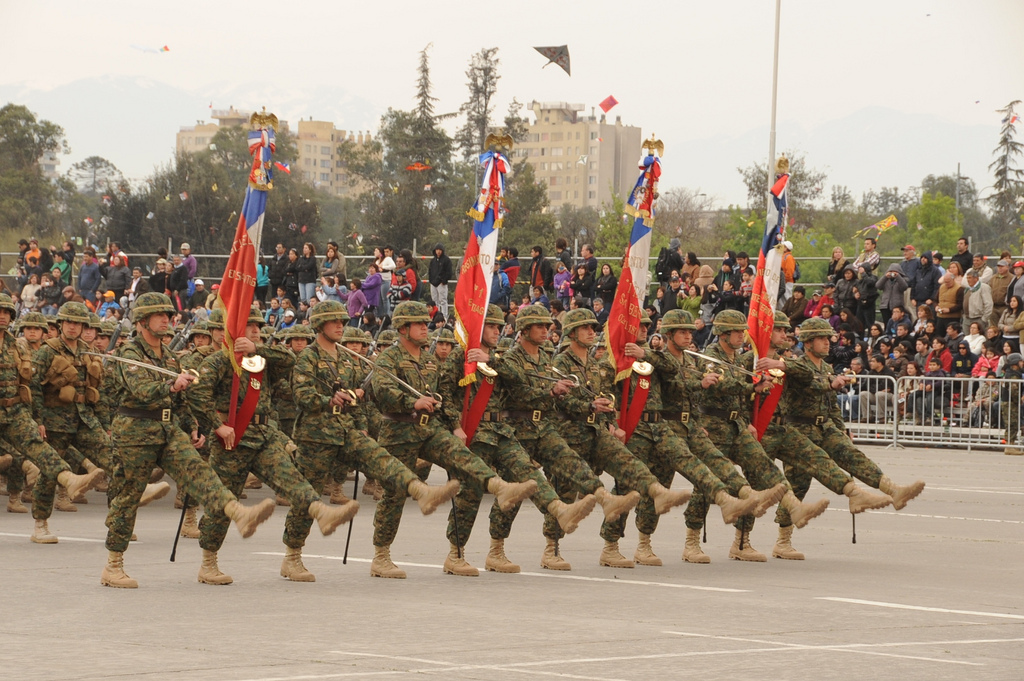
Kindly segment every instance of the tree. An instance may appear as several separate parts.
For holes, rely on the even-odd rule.
[[[497,82],[500,78],[498,67],[500,61],[496,56],[499,48],[483,48],[471,58],[469,67],[466,72],[468,80],[469,98],[459,110],[467,119],[456,135],[456,142],[465,159],[470,159],[482,151],[490,124],[490,118],[493,107],[492,101],[496,93]]]
[[[917,233],[919,239],[931,250],[937,250],[949,253],[954,252],[957,239],[962,235],[961,227],[962,217],[957,213],[954,198],[945,195],[925,193],[918,204],[908,209],[908,227],[911,234]]]
[[[46,120],[40,120],[26,107],[9,103],[0,109],[0,227],[28,234],[45,234],[53,229],[57,220],[56,201],[56,187],[45,178],[40,167],[40,161],[46,153],[69,153],[62,127]]]
[[[67,178],[74,184],[78,191],[91,196],[96,196],[105,192],[121,183],[124,179],[122,174],[114,164],[100,156],[90,156],[84,160],[73,164],[67,174]]]
[[[808,166],[805,155],[794,152],[789,158],[790,164],[790,179],[787,191],[791,213],[810,210],[823,194],[827,173]],[[758,162],[750,166],[736,168],[742,177],[748,193],[748,210],[764,210],[766,206],[766,194],[770,185],[766,163]]]
[[[1015,139],[1016,129],[1016,120],[1015,108],[1022,103],[1019,99],[996,111],[1004,115],[999,142],[992,154],[997,158],[988,166],[995,178],[991,193],[986,199],[993,208],[995,222],[1012,229],[1019,229],[1021,225],[1022,200],[1024,200],[1024,169],[1016,167],[1016,159],[1024,154],[1024,144]]]

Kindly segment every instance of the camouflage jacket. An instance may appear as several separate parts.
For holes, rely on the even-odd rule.
[[[338,408],[330,404],[334,394],[333,387],[337,381],[346,389],[357,389],[361,380],[361,375],[354,359],[339,349],[335,358],[331,356],[314,341],[297,356],[291,375],[292,392],[298,414],[294,429],[295,439],[306,441],[339,445],[344,442],[348,430],[367,430],[365,414],[361,406]]]
[[[292,359],[286,370],[268,363],[267,372],[267,381],[271,394],[271,401],[278,420],[293,420],[297,418],[299,412],[293,397],[291,377],[296,357],[291,349],[284,345],[272,346],[280,352],[287,353]]]
[[[678,412],[690,414],[687,421],[679,421],[683,427],[688,433],[691,427],[699,425],[701,418],[699,407],[701,393],[704,389],[702,385],[703,376],[693,357],[684,353],[680,359],[669,352],[664,352],[663,355],[673,363],[674,368],[673,372],[662,375],[662,388],[663,410],[670,412]]]
[[[509,411],[530,412],[539,411],[542,415],[539,422],[528,419],[517,419],[512,422],[517,437],[520,441],[537,439],[546,432],[560,429],[564,423],[558,412],[567,411],[577,413],[590,409],[580,404],[580,398],[572,393],[557,397],[551,394],[552,382],[529,374],[556,376],[545,368],[552,363],[551,353],[540,347],[536,357],[531,356],[520,343],[510,350],[502,354],[492,367],[497,371],[506,391],[505,406]]]
[[[204,360],[216,351],[212,344],[197,348],[193,348],[182,353],[179,357],[179,364],[182,370],[198,370]]]
[[[463,414],[465,388],[457,383],[465,376],[464,367],[465,351],[460,347],[456,347],[441,365],[441,376],[439,382],[439,392],[443,398],[442,409],[444,420],[450,430],[460,427]],[[485,411],[489,413],[499,412],[505,409],[505,390],[499,377],[490,378],[477,371],[477,380],[469,385],[471,406],[484,381],[494,382],[494,389],[488,401]],[[487,444],[496,445],[504,438],[515,438],[515,432],[507,422],[482,421],[478,425],[473,441]]]
[[[784,359],[786,366],[786,374],[783,393],[777,409],[777,414],[811,418],[823,416],[841,430],[845,430],[845,426],[838,403],[836,390],[830,386],[835,375],[831,365],[822,360],[820,367],[816,367],[812,361],[806,357],[794,359]]]
[[[200,380],[187,391],[189,404],[200,423],[212,437],[215,430],[226,421],[229,413],[234,371],[227,349],[223,347],[221,351],[210,353],[199,366]],[[267,380],[271,367],[278,371],[288,372],[294,364],[294,356],[286,350],[282,352],[280,348],[258,344],[255,353],[266,360],[266,368],[261,382],[253,374],[243,371],[239,381],[238,408],[242,405],[250,389],[260,389],[254,416],[269,420],[272,411],[271,396]],[[265,443],[266,426],[250,423],[238,445],[250,448],[258,448]]]
[[[128,446],[157,445],[167,442],[172,428],[180,429],[190,434],[198,428],[183,392],[171,393],[173,379],[144,368],[117,362],[111,367],[120,388],[121,398],[120,407],[151,411],[167,410],[170,416],[168,421],[131,417],[116,412],[112,422],[112,432],[115,445]],[[121,347],[118,354],[127,359],[143,362],[178,373],[180,368],[175,357],[164,348],[158,357],[156,351],[139,335]]]
[[[23,410],[31,417],[31,395],[29,386],[33,373],[32,359],[23,355],[13,335],[5,330],[0,332],[0,424],[9,423],[14,413]]]
[[[568,443],[586,443],[594,437],[594,428],[606,428],[615,424],[614,413],[595,413],[592,409],[592,403],[596,398],[588,392],[597,393],[597,388],[601,384],[600,363],[592,359],[588,354],[586,360],[582,360],[569,348],[554,356],[551,364],[564,373],[578,376],[582,387],[573,389],[570,394],[571,399],[563,401],[562,409],[570,419],[559,428]],[[613,396],[609,391],[608,396]]]
[[[375,401],[383,417],[379,440],[381,445],[412,443],[423,441],[433,436],[437,429],[444,428],[443,402],[441,409],[424,424],[388,420],[388,414],[414,415],[414,405],[418,398],[388,376],[378,371],[373,373],[372,384]],[[440,374],[440,368],[434,355],[422,348],[418,360],[405,350],[401,343],[397,343],[382,352],[376,360],[376,366],[394,374],[423,394],[437,393]]]
[[[662,383],[667,378],[671,378],[676,368],[673,358],[662,353],[653,351],[645,345],[641,345],[645,353],[642,361],[652,364],[653,371],[650,376],[643,376],[632,370],[629,377],[630,385],[629,395],[632,401],[642,381],[648,383],[648,394],[644,408],[644,412],[659,412],[663,410],[662,391]],[[618,409],[620,414],[623,409],[627,409],[628,405],[621,404],[621,395],[623,391],[622,380],[615,382],[616,370],[610,354],[602,360],[600,368],[601,391],[614,393],[619,399]],[[637,425],[634,433],[652,441],[656,440],[659,424],[641,421]]]
[[[712,370],[721,376],[720,380],[714,385],[700,393],[700,404],[705,407],[737,413],[736,419],[728,419],[738,422],[743,429],[751,422],[753,384],[750,376],[715,364]],[[749,353],[736,353],[731,360],[718,342],[707,348],[704,353],[727,364],[741,367],[750,370],[752,366],[753,356]],[[705,416],[704,421],[712,423],[724,421],[714,416]]]
[[[90,428],[101,428],[95,413],[94,405],[99,402],[103,371],[101,359],[80,353],[88,348],[81,342],[77,343],[76,350],[72,350],[60,336],[45,341],[33,357],[34,372],[31,384],[35,420],[52,432],[65,433],[77,432],[80,421]]]

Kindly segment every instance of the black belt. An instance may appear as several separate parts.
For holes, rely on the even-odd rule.
[[[135,409],[124,407],[119,407],[118,413],[127,417],[151,420],[166,423],[172,422],[172,411],[170,408],[151,410]]]
[[[382,413],[381,416],[385,419],[392,421],[408,423],[413,423],[420,426],[426,426],[435,415],[428,413],[422,413],[414,412],[411,414],[389,413]]]
[[[662,420],[662,416],[661,412],[655,411],[644,411],[641,415],[641,421],[648,423],[657,423]]]
[[[701,407],[700,412],[706,415],[731,421],[738,420],[739,416],[739,410],[725,410],[706,407]]]
[[[543,410],[509,410],[500,412],[500,414],[503,419],[519,420],[528,420],[538,424],[541,421],[545,413]]]
[[[491,411],[485,411],[481,416],[481,422],[497,423],[503,420],[501,412]]]
[[[793,415],[782,415],[774,417],[773,422],[779,425],[786,424],[796,424],[817,426],[821,426],[830,421],[830,417],[823,415],[812,417],[805,417]]]
[[[690,422],[690,412],[672,411],[666,411],[664,410],[660,412],[663,420],[682,423],[686,424]]]
[[[254,414],[251,418],[250,425],[267,425],[270,420],[270,416],[265,414],[263,415],[258,414]],[[222,419],[226,419],[227,415],[226,413],[218,412],[218,414]]]
[[[557,414],[560,419],[575,422],[581,422],[591,424],[596,424],[598,414],[595,412],[591,412],[587,414],[573,414],[565,412],[558,412]]]

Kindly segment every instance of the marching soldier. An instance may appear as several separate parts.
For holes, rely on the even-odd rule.
[[[9,295],[0,292],[0,439],[27,459],[21,466],[26,476],[32,472],[29,462],[39,468],[38,478],[33,488],[32,516],[36,523],[30,540],[35,543],[47,544],[58,543],[58,538],[49,532],[48,519],[52,512],[55,489],[59,483],[72,495],[83,493],[97,484],[102,473],[98,468],[85,475],[75,475],[52,447],[44,441],[39,426],[32,418],[32,394],[29,384],[33,376],[32,359],[23,355],[13,337],[7,330],[16,308]]]
[[[31,357],[40,349],[44,337],[47,333],[49,327],[46,316],[39,312],[29,312],[20,318],[18,322],[18,327],[21,333],[21,337],[19,340],[19,347]]]
[[[418,458],[437,464],[470,485],[493,493],[500,507],[507,510],[538,491],[535,481],[507,483],[488,465],[464,445],[462,441],[442,424],[441,402],[436,398],[439,369],[436,358],[426,350],[429,343],[427,325],[431,320],[427,307],[423,303],[407,301],[397,305],[391,321],[399,335],[399,342],[378,356],[372,382],[374,397],[384,419],[381,429],[380,444],[411,469]],[[373,576],[402,578],[406,575],[390,559],[390,547],[397,533],[405,498],[389,489],[376,507],[374,539],[375,557],[370,571]],[[396,381],[395,376],[412,387],[418,395]]]
[[[538,509],[546,510],[545,521],[549,518],[566,533],[574,532],[579,522],[592,511],[596,501],[592,495],[587,495],[578,501],[562,501],[544,475],[532,464],[529,456],[515,438],[515,431],[501,419],[507,392],[497,379],[478,370],[478,379],[467,385],[470,391],[469,404],[474,405],[481,388],[486,384],[493,386],[470,445],[470,450],[508,479],[518,482],[533,480],[539,489],[532,499]],[[454,509],[449,515],[448,536],[452,548],[443,568],[446,573],[464,576],[479,576],[479,571],[465,560],[464,551],[477,516],[483,495],[469,485],[460,490]],[[465,353],[461,347],[454,350],[443,365],[439,389],[443,397],[443,412],[450,428],[464,443],[468,438],[462,426],[464,389],[459,385],[465,376]],[[505,318],[498,305],[489,305],[481,341],[482,350],[478,353],[471,351],[470,355],[481,359],[495,348]],[[485,561],[486,570],[507,573],[519,573],[521,567],[509,561],[504,551],[504,537],[492,527],[491,545]],[[493,518],[500,519],[500,515],[494,514]]]
[[[630,393],[634,398],[645,382],[648,390],[642,414],[627,445],[632,453],[650,469],[662,484],[669,485],[677,471],[692,483],[703,498],[710,498],[720,506],[724,522],[728,524],[743,516],[762,514],[777,501],[785,490],[774,485],[758,493],[741,485],[738,491],[742,500],[731,495],[727,485],[711,468],[689,450],[687,443],[667,422],[675,413],[667,410],[663,402],[664,384],[672,384],[678,372],[676,361],[670,354],[655,352],[645,345],[651,317],[643,310],[638,328],[636,343],[626,343],[625,354],[649,365],[646,374],[637,366],[625,380],[631,380]],[[636,525],[640,535],[637,552],[640,564],[657,566],[663,564],[651,547],[651,536],[658,525],[658,517],[648,500],[637,510]],[[600,565],[619,568],[633,568],[635,563],[619,553],[618,540],[624,536],[625,517],[616,522],[606,523],[601,531],[606,543],[600,559]],[[616,370],[611,361],[607,359],[601,366],[603,386],[609,391],[622,391],[614,379]],[[728,480],[734,481],[727,466],[716,465],[716,469]]]
[[[379,333],[376,342],[375,350],[378,355],[382,353],[383,351],[397,343],[399,337],[396,331],[392,329],[388,329]]]
[[[235,340],[234,349],[248,358],[260,358],[250,372],[245,361],[239,383],[237,410],[243,420],[251,412],[251,420],[237,422],[235,428],[228,424],[234,371],[227,347],[207,357],[200,366],[198,383],[188,392],[189,402],[209,432],[217,436],[210,441],[210,465],[227,488],[236,496],[240,494],[249,474],[254,474],[287,499],[297,514],[305,514],[318,522],[322,534],[329,536],[340,525],[351,520],[359,509],[357,501],[335,508],[322,503],[319,495],[296,468],[288,451],[295,446],[278,428],[271,416],[270,390],[263,390],[264,369],[287,374],[295,363],[295,357],[288,349],[264,345],[260,341],[262,316],[255,307],[250,313],[245,337]],[[200,545],[204,554],[197,581],[205,584],[224,585],[232,583],[232,578],[219,570],[217,554],[227,534],[229,520],[225,513],[210,509],[204,515],[200,525]],[[295,569],[302,571],[301,561],[291,558],[292,546],[303,543],[304,537],[288,536],[287,531],[284,540],[288,550],[281,571],[282,576],[290,579]]]
[[[856,513],[867,508],[877,508],[874,502],[884,500],[883,507],[890,502],[898,511],[923,491],[925,483],[920,480],[905,486],[895,484],[881,469],[853,444],[846,432],[835,392],[847,385],[847,377],[833,375],[831,365],[824,361],[828,354],[834,331],[825,319],[813,318],[804,322],[798,329],[798,339],[804,343],[805,355],[798,359],[761,358],[758,362],[758,369],[780,369],[786,372],[785,388],[779,406],[780,422],[787,427],[787,434],[795,431],[828,454],[838,466],[869,486],[880,490],[885,496],[876,495],[856,488],[851,478],[840,491],[850,497],[851,512]],[[780,535],[776,547],[783,558],[802,559],[803,555],[793,549],[790,540],[792,530],[785,530],[793,519],[779,513]],[[810,470],[798,470],[793,488],[800,499],[807,493],[811,480]],[[847,485],[854,485],[848,492]]]
[[[173,381],[145,366],[117,362],[113,370],[121,387],[122,398],[112,424],[118,455],[111,485],[112,497],[106,522],[108,560],[101,577],[101,584],[118,588],[137,588],[139,583],[124,572],[123,553],[127,549],[136,519],[138,505],[154,467],[159,466],[210,512],[223,514],[234,521],[243,537],[249,537],[274,511],[274,502],[268,499],[253,507],[243,506],[196,451],[195,446],[204,444],[196,422],[182,393],[195,381],[195,374],[180,372],[177,360],[164,346],[162,338],[169,334],[170,317],[176,311],[167,295],[151,292],[140,295],[136,300],[133,316],[137,334],[116,356],[177,374]]]
[[[285,371],[279,371],[272,365],[268,367],[272,394],[272,403],[276,413],[280,431],[290,438],[294,437],[294,423],[298,416],[298,409],[294,401],[291,378],[291,366]],[[279,342],[276,346],[296,357],[316,338],[309,326],[295,325],[286,329],[279,330],[275,335]]]
[[[24,506],[23,501],[30,500],[30,492],[24,491],[31,488],[38,475],[38,468],[13,447],[0,440],[0,450],[12,458],[5,472],[8,496],[7,511],[11,513],[28,513],[28,509]],[[43,337],[48,327],[46,317],[38,312],[29,312],[19,319],[17,326],[22,335],[15,340],[22,357],[30,359],[41,346]],[[23,499],[23,494],[29,498]]]
[[[309,320],[318,337],[297,358],[292,373],[293,394],[299,413],[295,427],[297,445],[296,460],[299,469],[317,492],[322,493],[333,466],[339,461],[347,467],[360,470],[382,482],[393,496],[404,498],[405,492],[418,502],[423,513],[427,515],[458,492],[458,481],[452,481],[440,487],[431,487],[418,480],[415,473],[366,434],[365,417],[354,393],[359,384],[359,377],[352,356],[337,347],[349,318],[344,305],[336,301],[322,301],[311,309]],[[313,520],[292,506],[286,520],[286,543],[291,541],[286,560],[291,562],[286,576],[294,581],[315,581],[315,577],[301,565],[301,550]],[[391,562],[386,547],[376,549],[371,571],[374,576],[405,577]]]
[[[439,362],[445,362],[452,351],[456,342],[453,332],[447,327],[442,327],[434,332],[433,344],[434,346],[434,353]]]
[[[753,369],[742,365],[743,361],[738,352],[742,347],[747,329],[746,316],[735,310],[722,310],[714,319],[713,332],[719,340],[706,351],[707,355],[717,360],[707,372],[717,374],[718,378],[702,391],[701,424],[707,431],[712,443],[740,467],[744,475],[754,489],[766,489],[782,484],[787,488],[780,505],[787,509],[796,527],[801,528],[824,512],[829,502],[824,499],[807,505],[794,495],[785,477],[756,439],[756,430],[749,422],[751,407],[750,397],[752,384],[740,369]],[[742,561],[765,562],[768,558],[750,545],[749,536],[755,518],[748,516],[737,522],[735,538],[729,553],[729,558]],[[699,518],[704,512],[707,502],[696,495],[691,505],[696,505],[693,518]],[[762,393],[771,387],[771,381],[765,380],[752,387],[756,393]]]

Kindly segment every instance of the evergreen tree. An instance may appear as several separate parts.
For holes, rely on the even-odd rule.
[[[999,142],[993,153],[996,158],[989,166],[995,178],[992,188],[992,193],[986,198],[993,209],[995,222],[1006,229],[1019,229],[1021,222],[1022,200],[1024,200],[1024,170],[1016,166],[1018,157],[1024,155],[1024,144],[1015,139],[1016,130],[1015,107],[1021,104],[1021,100],[1014,100],[1005,107],[996,111],[1004,115]]]
[[[493,105],[492,101],[496,93],[497,82],[500,78],[498,67],[500,61],[497,57],[498,48],[483,48],[471,58],[469,67],[465,73],[468,79],[469,98],[460,109],[460,113],[465,114],[466,120],[456,136],[457,145],[466,160],[470,159],[482,152],[488,131]]]

